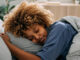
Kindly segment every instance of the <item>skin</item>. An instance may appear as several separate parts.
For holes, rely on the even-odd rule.
[[[19,60],[40,60],[42,59],[38,56],[32,54],[24,51],[18,48],[14,45],[10,43],[10,39],[6,34],[2,33],[1,35],[0,33],[0,37],[2,37],[2,38],[7,45],[10,50],[18,59]],[[30,39],[32,42],[37,43],[44,44],[45,41],[47,36],[47,32],[45,28],[43,26],[39,25],[33,25],[33,27],[28,29],[29,30],[25,30],[24,33],[26,34],[26,38],[27,36],[29,40]]]
[[[25,33],[27,38],[33,42],[36,43],[40,44],[44,44],[45,41],[47,36],[47,32],[45,28],[42,26],[37,24],[33,24],[35,25],[29,28],[29,29],[24,31],[24,33]]]

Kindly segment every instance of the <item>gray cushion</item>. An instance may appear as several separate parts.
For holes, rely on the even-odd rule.
[[[35,54],[40,51],[40,49],[43,47],[40,45],[36,44],[29,40],[25,38],[20,37],[16,37],[12,34],[8,32],[7,33],[11,40],[11,43],[15,45],[19,48],[20,48],[25,51],[29,52],[33,54]]]

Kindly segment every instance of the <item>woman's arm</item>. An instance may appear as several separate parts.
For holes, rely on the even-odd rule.
[[[24,51],[20,49],[8,42],[6,42],[7,45],[12,53],[20,60],[40,60],[40,57],[34,55],[27,52],[24,52]]]
[[[9,42],[9,40],[8,36],[4,34],[0,34],[0,35],[3,39],[4,41],[7,45],[11,52],[20,60],[41,60],[40,57],[37,56],[30,53],[24,51],[18,48],[14,45]]]

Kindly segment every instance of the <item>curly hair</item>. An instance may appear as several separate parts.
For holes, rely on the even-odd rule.
[[[17,37],[22,36],[24,35],[23,30],[25,30],[30,26],[31,26],[36,23],[42,25],[46,27],[49,27],[51,25],[53,17],[53,14],[49,11],[44,8],[40,5],[35,3],[31,3],[23,2],[21,3],[14,8],[7,16],[4,20],[4,28],[5,32],[10,32],[16,36],[19,36]]]

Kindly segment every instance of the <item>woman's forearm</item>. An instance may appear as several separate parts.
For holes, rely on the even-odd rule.
[[[20,60],[41,60],[40,57],[37,56],[30,53],[24,51],[18,48],[14,45],[8,42],[6,43],[11,52]]]

